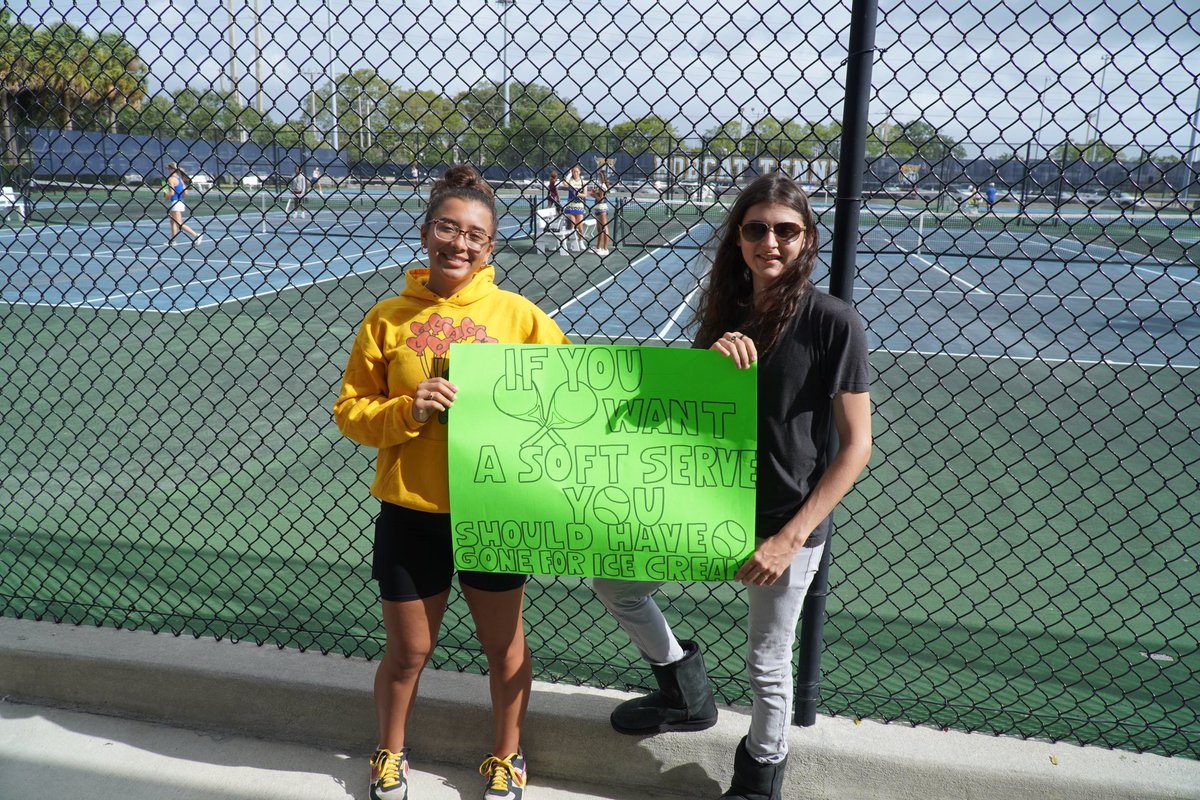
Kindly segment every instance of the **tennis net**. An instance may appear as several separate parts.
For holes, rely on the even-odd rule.
[[[143,218],[155,202],[155,193],[152,188],[113,184],[87,183],[74,180],[30,180],[21,192],[26,205],[26,219],[30,222],[91,224]]]
[[[313,237],[370,239],[385,241],[414,241],[419,239],[421,226],[428,211],[428,195],[425,190],[408,185],[394,185],[386,188],[339,189],[325,192],[310,191],[299,203],[288,191],[280,192],[269,200],[264,200],[261,217],[263,230]],[[498,195],[495,200],[498,219],[497,239],[521,238],[529,235],[526,221],[532,200],[522,194],[511,196]]]
[[[165,220],[168,212],[168,196],[164,186],[88,183],[75,180],[49,180],[30,180],[22,189],[27,211],[23,224],[110,227],[125,223],[134,224]],[[273,201],[268,191],[213,187],[205,189],[192,185],[185,196],[187,218],[218,218],[227,224],[241,223],[252,226],[262,218],[262,210]]]
[[[425,210],[425,197],[411,187],[379,188],[364,187],[360,189],[312,190],[299,199],[286,190],[264,200],[262,230],[310,236],[340,238],[363,238],[383,240],[402,240],[419,238],[419,221]]]
[[[859,252],[995,258],[1036,258],[1052,254],[1057,261],[1117,261],[1127,264],[1149,261],[1156,265],[1200,267],[1200,225],[1186,215],[1170,216],[1149,213],[1081,214],[1067,215],[1049,209],[999,213],[974,213],[960,209],[942,210],[914,207],[865,205],[859,212]],[[617,206],[615,228],[619,246],[642,249],[659,247],[696,248],[712,245],[732,203],[720,200],[705,202],[625,198]],[[831,251],[836,210],[831,206],[815,206],[822,252]]]

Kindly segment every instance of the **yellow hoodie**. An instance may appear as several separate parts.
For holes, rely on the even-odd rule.
[[[449,345],[453,342],[570,344],[555,322],[531,302],[517,294],[497,288],[494,268],[489,264],[477,272],[466,286],[447,299],[427,290],[428,268],[407,270],[407,284],[400,296],[380,302],[368,313],[355,340],[333,412],[341,433],[359,443],[379,449],[372,495],[387,502],[426,512],[449,513],[446,425],[436,415],[422,425],[412,415],[415,388],[425,378],[446,374]]]

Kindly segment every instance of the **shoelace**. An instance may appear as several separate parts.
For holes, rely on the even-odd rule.
[[[493,756],[489,756],[480,767],[480,774],[486,778],[490,772],[491,778],[489,789],[503,791],[509,788],[510,781],[515,780],[516,771],[509,759],[503,759]]]
[[[381,786],[389,786],[398,784],[400,780],[400,767],[403,757],[403,753],[393,753],[383,748],[378,754],[376,764],[379,774],[378,780]]]

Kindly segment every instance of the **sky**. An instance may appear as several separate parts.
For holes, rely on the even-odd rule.
[[[399,85],[453,94],[484,78],[499,82],[505,74],[551,87],[588,120],[612,123],[652,113],[671,119],[681,134],[698,136],[723,121],[771,116],[815,123],[841,120],[851,3],[832,0],[604,0],[589,3],[566,0],[474,0],[395,2],[380,0],[258,0],[264,101],[276,117],[296,116],[312,83],[328,73],[371,66]],[[1199,138],[1192,120],[1200,100],[1200,2],[1178,0],[880,0],[870,117],[873,122],[923,118],[956,140],[968,142],[968,154],[1050,150],[1065,139],[1090,140],[1098,125],[1106,142],[1130,153],[1137,149],[1181,155]],[[122,29],[149,62],[153,87],[228,86],[230,3],[235,17],[239,90],[253,99],[256,0],[175,0],[158,2],[30,0],[20,17],[26,23],[64,19],[89,29]]]

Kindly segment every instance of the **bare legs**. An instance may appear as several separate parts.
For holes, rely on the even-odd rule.
[[[502,758],[519,750],[521,729],[523,725],[531,692],[532,672],[532,658],[525,639],[522,615],[524,588],[503,592],[490,592],[464,587],[463,591],[476,625],[476,633],[487,659],[494,720],[494,740],[492,752]]]
[[[573,225],[578,244],[578,248],[581,252],[586,249],[586,244],[584,236],[584,228],[583,224],[584,220],[584,215],[568,214],[568,217]]]
[[[597,229],[597,250],[601,252],[607,252],[610,248],[610,239],[608,231],[608,214],[605,212],[596,213]]]
[[[200,239],[200,234],[185,224],[182,219],[182,213],[178,211],[171,211],[169,215],[171,227],[170,242],[174,242],[180,230],[182,230],[190,235],[195,239]]]
[[[532,668],[531,657],[524,635],[522,615],[524,588],[503,592],[488,592],[463,586],[463,591],[476,626],[476,633],[488,662],[494,722],[493,753],[503,757],[517,751],[531,691]],[[377,669],[374,688],[380,747],[398,753],[405,744],[405,732],[417,693],[421,672],[431,656],[445,611],[449,590],[433,597],[403,602],[382,601],[387,641],[385,652]]]
[[[422,670],[432,654],[444,613],[449,590],[438,595],[420,600],[399,602],[383,601],[383,616],[387,638],[385,651],[377,668],[374,685],[374,695],[379,733],[379,747],[399,753],[405,744],[405,731],[416,695]]]

